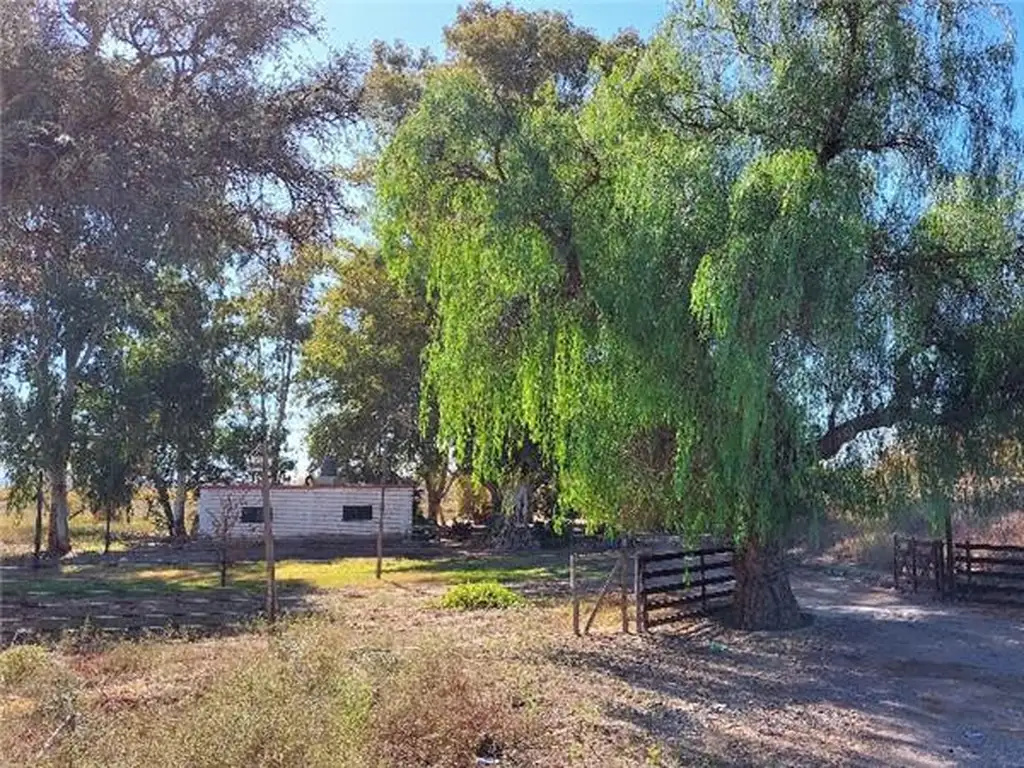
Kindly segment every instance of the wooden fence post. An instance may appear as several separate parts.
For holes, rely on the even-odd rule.
[[[707,604],[705,576],[705,558],[704,553],[702,550],[699,555],[700,561],[701,596],[702,612],[706,614],[707,610]]]
[[[916,593],[918,588],[917,567],[917,560],[916,555],[917,551],[916,538],[912,537],[911,540],[912,579],[912,584],[913,592]]]
[[[944,562],[942,554],[942,542],[936,539],[932,545],[933,566],[935,573],[935,579],[936,589],[939,595],[943,594],[943,583],[942,574],[944,570]]]
[[[634,583],[636,623],[636,632],[638,636],[646,633],[647,629],[646,622],[646,610],[645,599],[643,589],[643,563],[641,554],[638,551],[634,556]]]
[[[627,562],[625,549],[621,549],[619,557],[620,595],[621,627],[624,634],[629,634],[628,612],[627,573]]]
[[[380,580],[382,576],[383,546],[384,523],[385,507],[385,487],[382,483],[380,491],[380,512],[378,520],[376,543],[376,579]]]
[[[945,531],[945,556],[943,566],[946,573],[946,580],[945,589],[951,600],[955,595],[955,551],[952,527],[951,512],[948,506],[946,510],[944,525]]]
[[[899,542],[898,535],[894,533],[893,536],[893,572],[894,588],[898,590],[899,588],[899,571],[898,564]]]
[[[579,619],[579,599],[576,582],[576,568],[577,558],[576,553],[570,553],[569,560],[569,579],[572,602],[572,615],[573,631],[576,636],[580,636]]]
[[[586,622],[583,632],[584,635],[589,634],[590,629],[595,618],[605,598],[615,576],[621,564],[621,560],[616,560],[615,564],[609,573],[600,593],[599,593],[597,601]]]

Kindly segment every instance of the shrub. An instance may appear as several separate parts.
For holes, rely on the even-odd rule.
[[[493,609],[503,609],[523,605],[525,601],[521,596],[512,590],[495,582],[478,582],[461,584],[451,587],[440,600],[443,608],[462,610]]]
[[[43,647],[35,645],[22,645],[12,647],[0,652],[0,687],[11,687],[31,682],[39,678],[48,670],[51,665],[49,654]]]

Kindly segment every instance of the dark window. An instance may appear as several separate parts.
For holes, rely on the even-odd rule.
[[[373,509],[372,505],[343,505],[343,520],[347,521],[373,520]]]
[[[243,506],[241,510],[240,523],[263,523],[263,506]]]

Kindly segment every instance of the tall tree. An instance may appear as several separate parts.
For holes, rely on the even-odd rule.
[[[226,315],[226,302],[217,296],[219,282],[192,275],[166,273],[160,276],[154,305],[147,307],[136,338],[129,344],[128,367],[136,385],[146,396],[136,403],[143,428],[145,451],[144,474],[155,488],[168,525],[168,534],[176,538],[186,535],[185,506],[187,493],[219,473],[214,463],[218,423],[230,404],[231,386],[236,367],[232,358],[235,332]]]
[[[94,513],[101,512],[105,519],[104,553],[108,552],[111,539],[111,521],[118,511],[128,508],[132,501],[144,450],[145,391],[127,370],[124,350],[112,345],[98,353],[82,382],[80,398],[81,409],[76,420],[72,468],[74,479]]]
[[[500,78],[467,54],[432,72],[424,95],[385,153],[379,174],[377,230],[386,256],[402,270],[426,273],[437,304],[437,335],[427,349],[426,391],[437,401],[441,433],[482,477],[499,470],[510,438],[532,440],[557,471],[560,498],[596,523],[623,530],[656,528],[731,536],[737,542],[735,619],[746,628],[790,626],[800,620],[781,556],[787,530],[820,504],[831,464],[870,456],[860,436],[885,427],[923,451],[920,435],[993,434],[1004,414],[1020,410],[1017,346],[1005,343],[1020,321],[1024,287],[1015,164],[1020,162],[1011,128],[1013,44],[1004,19],[980,3],[722,2],[690,6],[669,20],[650,46],[623,46],[575,89],[560,75]]]
[[[323,64],[268,68],[290,44],[317,31],[305,0],[275,0],[257,5],[231,0],[157,5],[141,0],[100,3],[4,0],[0,71],[5,132],[0,159],[0,193],[4,201],[0,230],[0,296],[4,376],[25,383],[13,392],[34,420],[27,431],[39,436],[40,456],[50,483],[49,549],[60,554],[71,548],[67,522],[67,476],[80,381],[97,351],[112,333],[131,329],[129,307],[154,290],[157,275],[167,266],[223,262],[231,255],[264,252],[284,238],[295,241],[321,234],[323,222],[342,211],[340,181],[311,149],[313,140],[331,140],[355,112],[356,100],[350,58],[338,55]]]
[[[420,388],[423,351],[428,341],[432,321],[424,294],[404,287],[388,274],[382,259],[371,250],[355,249],[352,255],[337,262],[333,284],[322,294],[310,337],[304,348],[302,376],[308,390],[310,403],[320,407],[310,427],[310,455],[321,459],[329,455],[342,462],[338,470],[350,479],[365,482],[385,482],[394,477],[415,476],[425,487],[430,518],[440,519],[440,504],[454,477],[446,454],[437,444],[436,415],[427,409],[421,431]]]
[[[243,417],[241,425],[258,441],[254,453],[258,458],[264,522],[264,538],[266,569],[266,613],[270,621],[275,621],[277,610],[271,487],[282,475],[283,450],[287,437],[288,410],[298,366],[298,356],[303,342],[308,337],[315,281],[323,266],[323,252],[319,247],[305,246],[293,241],[280,244],[248,264],[240,276],[241,296],[236,300],[242,341],[240,347],[244,381],[239,413]]]

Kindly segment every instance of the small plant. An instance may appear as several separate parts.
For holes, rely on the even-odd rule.
[[[19,645],[0,652],[0,687],[16,686],[31,681],[36,678],[50,666],[50,659],[48,653],[43,647],[35,645]]]
[[[467,610],[490,609],[505,609],[522,605],[526,602],[523,597],[509,588],[495,582],[480,582],[459,584],[450,588],[441,599],[441,606],[446,609]]]

